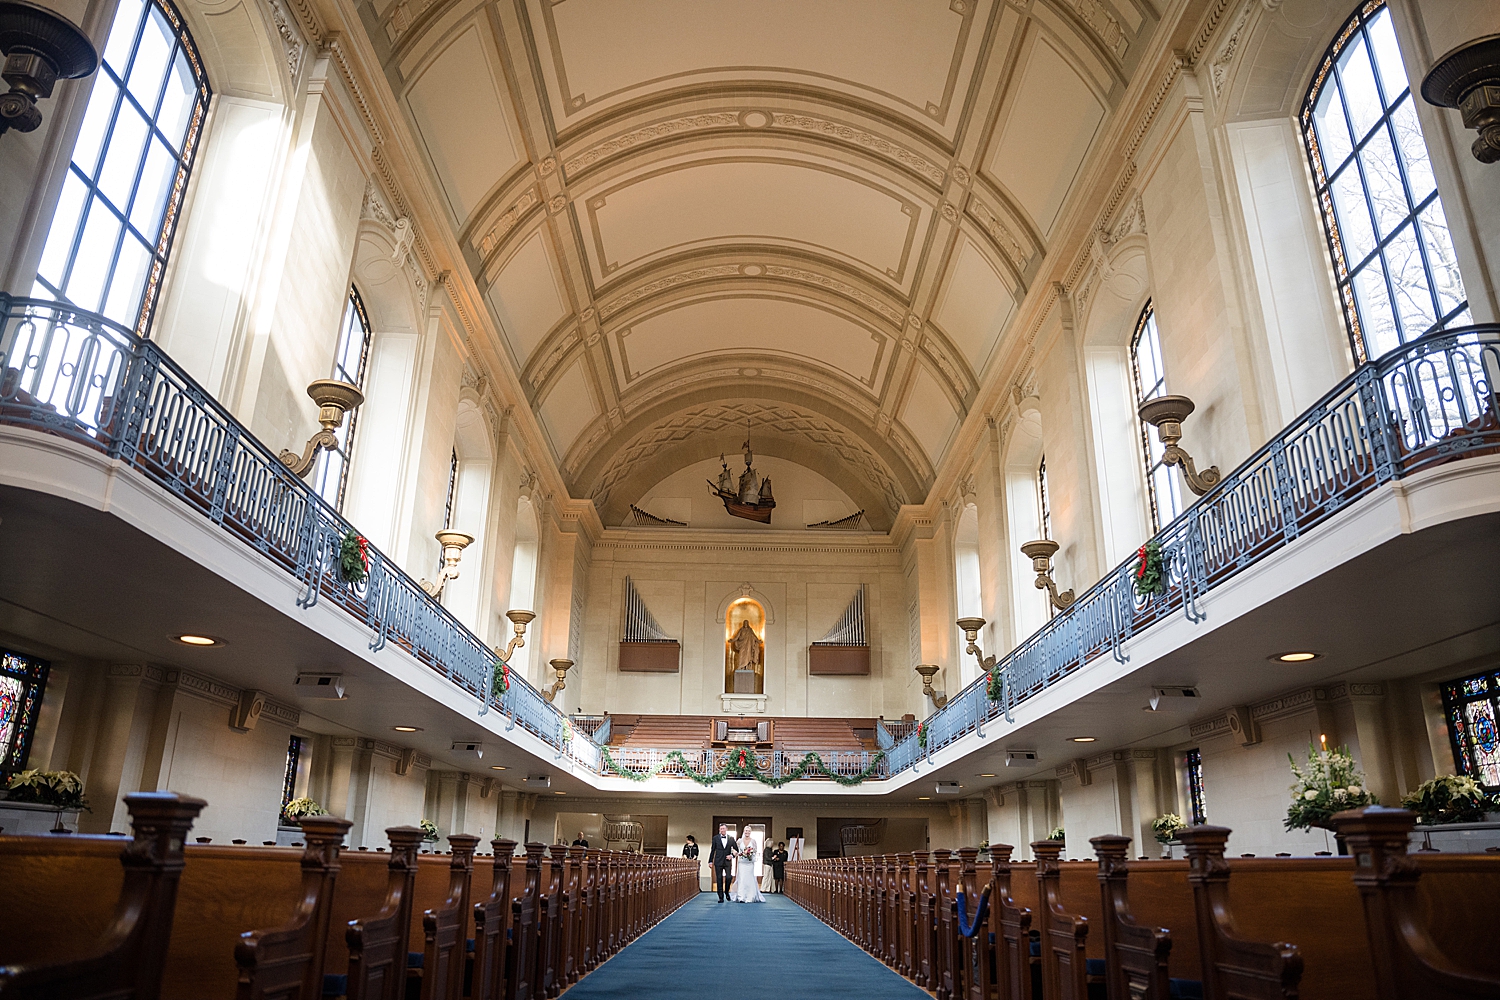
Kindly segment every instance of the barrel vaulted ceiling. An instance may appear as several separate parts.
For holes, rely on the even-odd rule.
[[[873,505],[872,521],[888,525],[898,505],[923,500],[1000,347],[1160,16],[1148,0],[495,0],[375,0],[360,12],[425,156],[456,236],[574,497],[594,497],[607,519],[670,471],[737,447],[749,421],[757,450],[807,464]]]

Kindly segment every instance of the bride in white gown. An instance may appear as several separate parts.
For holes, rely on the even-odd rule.
[[[747,845],[738,857],[736,877],[731,890],[731,899],[736,902],[766,902],[755,877],[755,866],[756,850],[753,842],[747,839]]]

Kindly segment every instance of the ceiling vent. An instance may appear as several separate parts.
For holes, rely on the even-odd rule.
[[[333,700],[342,700],[345,696],[344,681],[341,674],[335,673],[302,672],[298,674],[295,683],[299,695],[303,697]]]
[[[1198,690],[1191,686],[1157,686],[1152,689],[1149,711],[1180,710],[1195,710],[1201,701]]]
[[[961,785],[957,782],[937,782],[935,786],[935,794],[940,796],[961,794]]]
[[[524,787],[531,789],[546,789],[550,788],[551,780],[549,775],[541,775],[539,776],[527,776],[523,782]]]
[[[1005,763],[1007,767],[1018,766],[1024,766],[1036,762],[1038,753],[1034,750],[1007,750]]]
[[[461,755],[472,756],[478,759],[483,757],[483,746],[482,742],[476,741],[454,741],[451,745],[451,751]]]

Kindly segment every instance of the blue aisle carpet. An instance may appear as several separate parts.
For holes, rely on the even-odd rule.
[[[565,992],[566,1000],[822,1000],[847,996],[870,1000],[930,1000],[930,995],[896,974],[785,897],[768,895],[766,904],[718,903],[715,893],[702,893]]]

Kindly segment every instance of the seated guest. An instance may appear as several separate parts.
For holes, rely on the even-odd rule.
[[[695,859],[699,857],[699,848],[693,835],[686,836],[686,843],[683,849],[682,855],[684,858]]]
[[[579,846],[587,848],[589,846],[589,842],[585,838],[583,831],[579,831],[576,839],[572,842],[571,846]]]

